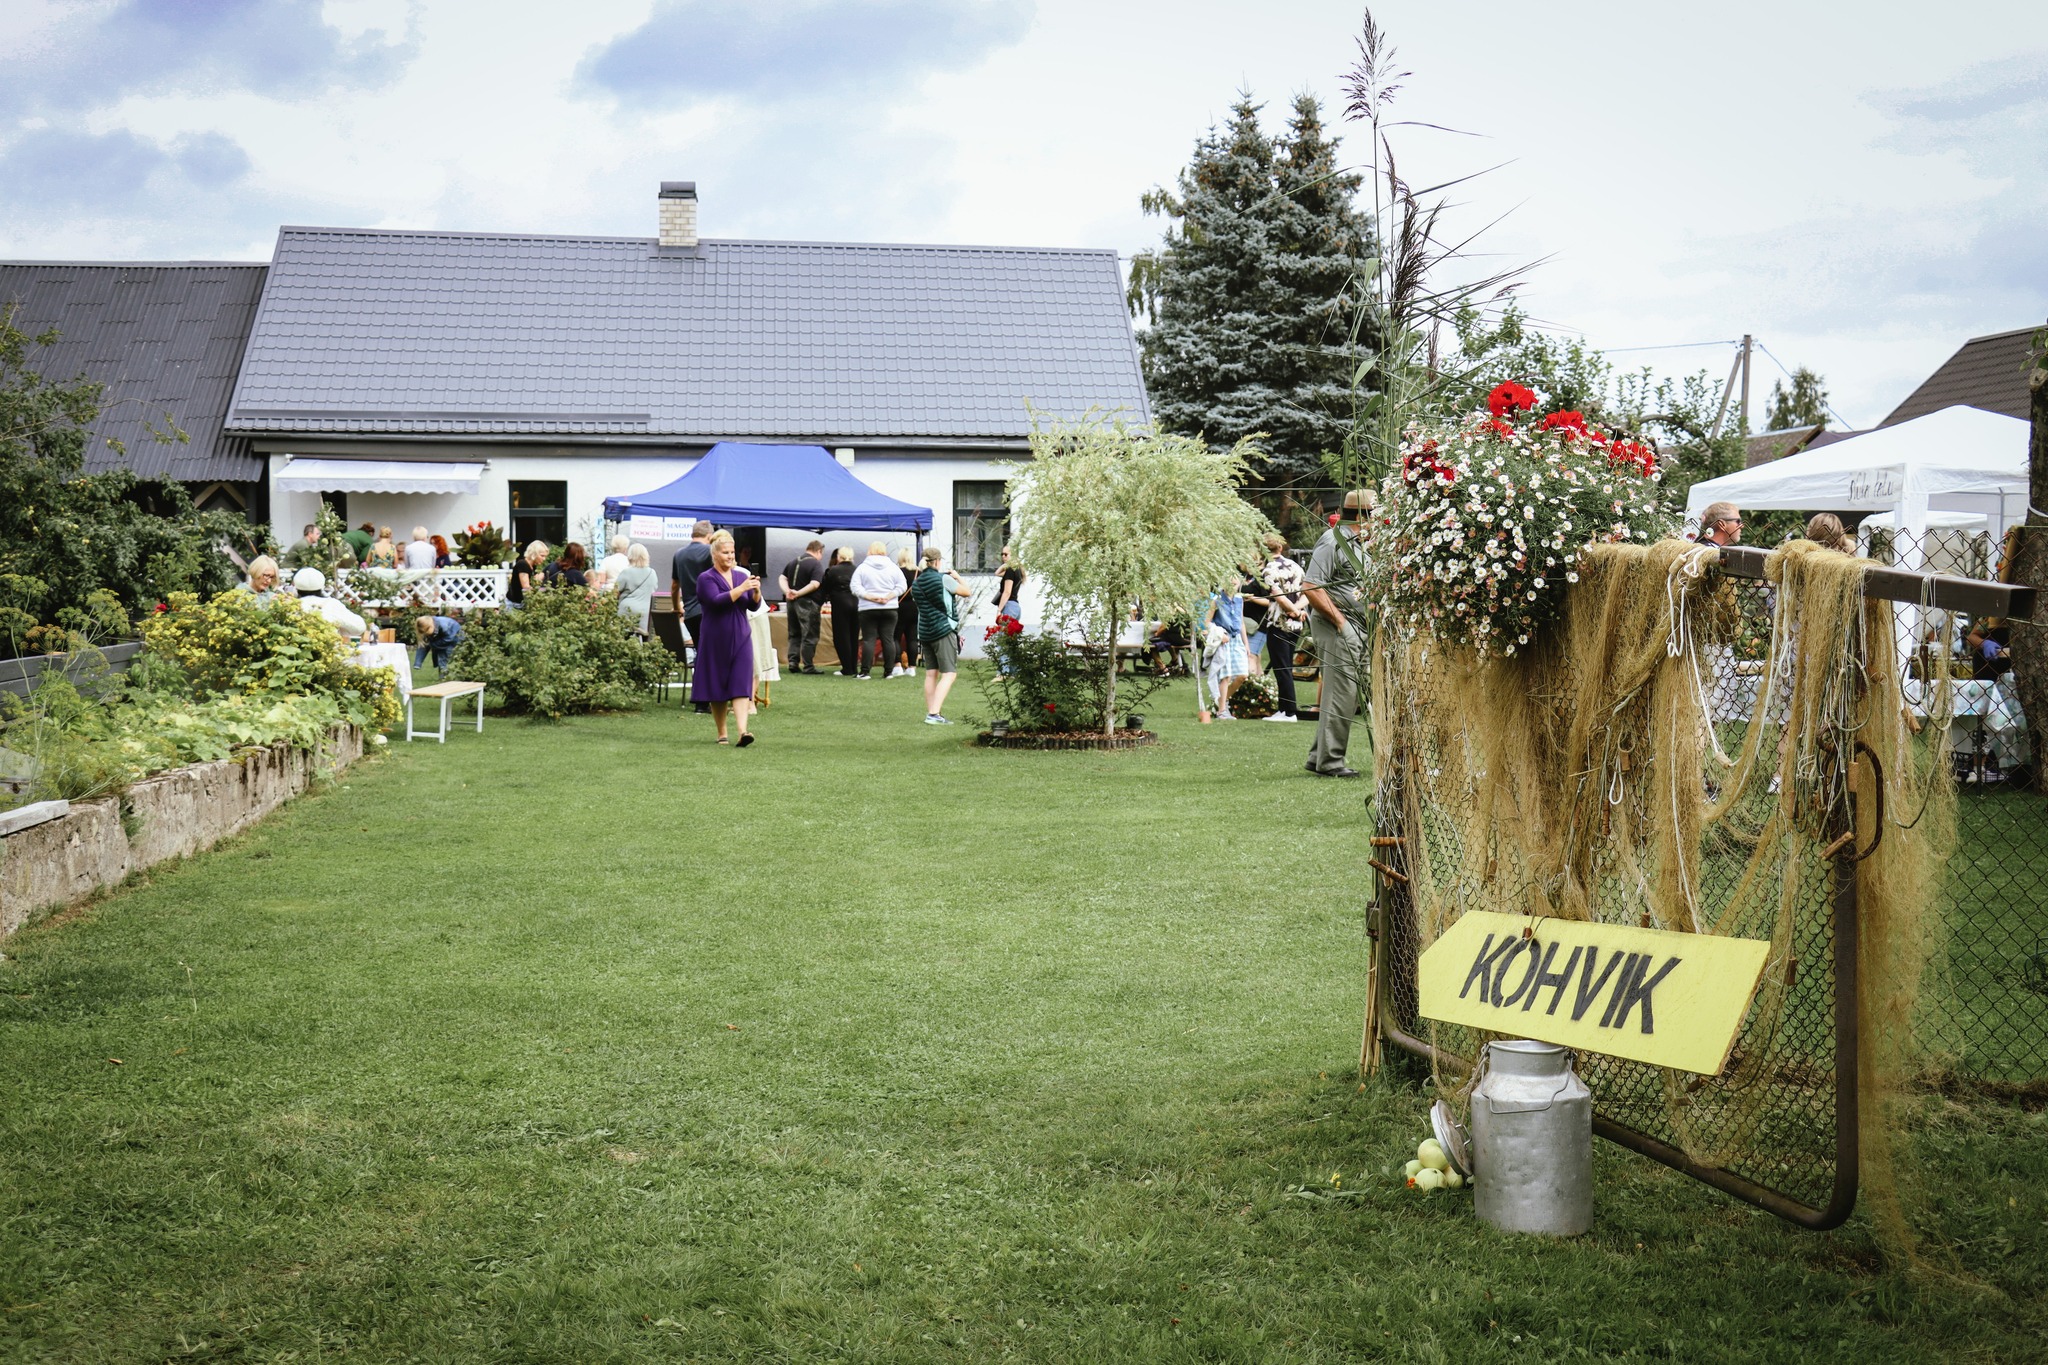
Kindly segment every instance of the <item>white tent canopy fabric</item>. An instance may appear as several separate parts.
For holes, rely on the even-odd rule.
[[[1882,428],[1691,486],[1686,513],[1693,520],[1709,503],[1726,500],[1746,509],[1891,513],[1893,527],[1917,536],[1942,523],[1932,519],[1937,511],[1981,515],[1994,538],[2027,515],[2029,425],[2027,421],[1958,404],[1892,427]]]
[[[290,461],[276,479],[275,488],[281,492],[357,492],[364,493],[477,494],[484,467],[483,463],[369,460],[298,457]]]

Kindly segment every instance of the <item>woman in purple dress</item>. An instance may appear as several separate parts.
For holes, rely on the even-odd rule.
[[[735,568],[735,549],[732,535],[721,530],[709,541],[713,567],[699,575],[696,592],[703,612],[696,640],[697,654],[691,689],[692,702],[709,703],[717,731],[717,744],[727,744],[727,712],[729,706],[738,720],[738,748],[755,742],[747,727],[754,687],[752,634],[747,612],[759,598],[759,580]]]

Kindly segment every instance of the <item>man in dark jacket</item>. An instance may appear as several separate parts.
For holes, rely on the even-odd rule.
[[[712,567],[709,542],[714,526],[707,520],[699,520],[693,525],[691,540],[674,555],[672,561],[672,599],[676,610],[681,616],[687,641],[694,645],[702,618],[702,608],[697,597],[697,583],[700,575]],[[710,714],[709,703],[698,702],[694,707],[699,713]]]
[[[780,583],[788,619],[787,653],[793,673],[818,674],[814,661],[820,633],[824,568],[822,558],[823,542],[814,538],[801,554],[784,568]]]

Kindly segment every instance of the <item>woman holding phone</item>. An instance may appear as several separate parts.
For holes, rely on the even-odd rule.
[[[727,723],[728,708],[738,718],[737,748],[748,747],[756,738],[747,730],[754,688],[754,660],[752,634],[747,612],[760,599],[759,580],[736,566],[735,544],[729,532],[718,531],[709,542],[713,565],[698,577],[697,594],[703,614],[697,640],[697,655],[691,690],[692,701],[710,705],[719,744],[728,744]]]

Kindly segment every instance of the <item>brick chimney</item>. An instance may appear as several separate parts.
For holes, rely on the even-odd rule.
[[[694,249],[698,246],[697,197],[695,183],[663,181],[660,185],[658,204],[659,245],[664,248]]]

